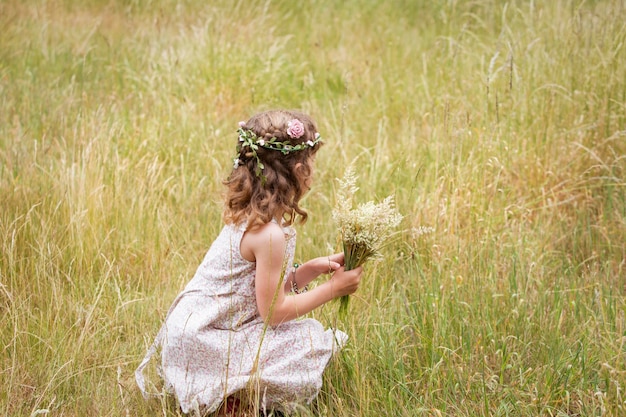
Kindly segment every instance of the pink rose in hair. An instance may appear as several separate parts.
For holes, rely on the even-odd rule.
[[[302,122],[297,119],[293,119],[288,122],[288,126],[287,133],[291,138],[299,138],[304,135],[304,126]]]

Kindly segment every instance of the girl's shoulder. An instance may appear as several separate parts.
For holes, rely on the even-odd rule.
[[[263,242],[273,241],[278,243],[285,240],[285,229],[275,222],[270,222],[265,224],[246,231],[244,234],[244,239],[247,237],[254,240],[259,240]]]
[[[281,254],[285,248],[286,236],[284,228],[275,222],[270,222],[246,231],[242,238],[240,248],[241,255],[246,259],[252,261],[256,259],[256,254],[267,251],[271,252],[276,251]]]

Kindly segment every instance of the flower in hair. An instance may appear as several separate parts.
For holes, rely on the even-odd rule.
[[[259,138],[253,130],[245,129],[245,122],[241,122],[237,131],[239,144],[237,145],[238,157],[234,159],[233,169],[237,169],[248,158],[255,158],[256,162],[254,170],[256,176],[265,182],[266,178],[263,174],[264,165],[258,154],[259,148],[280,152],[285,155],[295,152],[301,151],[308,148],[312,148],[322,141],[319,133],[315,133],[315,140],[310,140],[294,145],[287,141],[281,142],[276,137],[266,138]],[[304,126],[302,122],[296,119],[292,119],[288,125],[287,134],[293,138],[298,138],[304,136]]]
[[[304,135],[304,126],[302,122],[297,119],[293,119],[288,122],[288,126],[287,133],[290,137],[295,139],[299,138]]]

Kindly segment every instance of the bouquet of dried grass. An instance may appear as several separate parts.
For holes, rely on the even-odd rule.
[[[338,180],[339,188],[337,195],[337,204],[333,212],[333,219],[340,229],[345,259],[345,270],[355,269],[370,259],[380,257],[380,250],[389,239],[403,218],[396,209],[393,197],[389,196],[379,203],[367,202],[354,208],[353,197],[357,190],[356,183],[357,178],[355,175],[353,166],[349,166],[342,180]],[[345,314],[348,306],[349,296],[341,296],[339,314]]]

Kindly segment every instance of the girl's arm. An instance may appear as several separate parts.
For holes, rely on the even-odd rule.
[[[284,290],[290,293],[294,281],[296,284],[297,288],[302,289],[320,275],[326,273],[331,274],[342,266],[344,262],[344,252],[324,257],[315,258],[308,261],[296,268],[292,269],[287,280],[286,281]]]
[[[257,307],[262,318],[274,326],[306,314],[327,302],[337,297],[353,293],[358,287],[360,280],[362,268],[346,271],[340,266],[330,280],[305,293],[290,296],[286,295],[282,283],[281,276],[284,259],[286,243],[282,229],[276,223],[269,223],[259,228],[245,233],[242,240],[240,249],[244,257],[253,257],[256,262],[256,275],[255,280]],[[305,278],[314,276],[314,267],[307,273],[305,268]],[[299,285],[301,278],[297,276]]]

